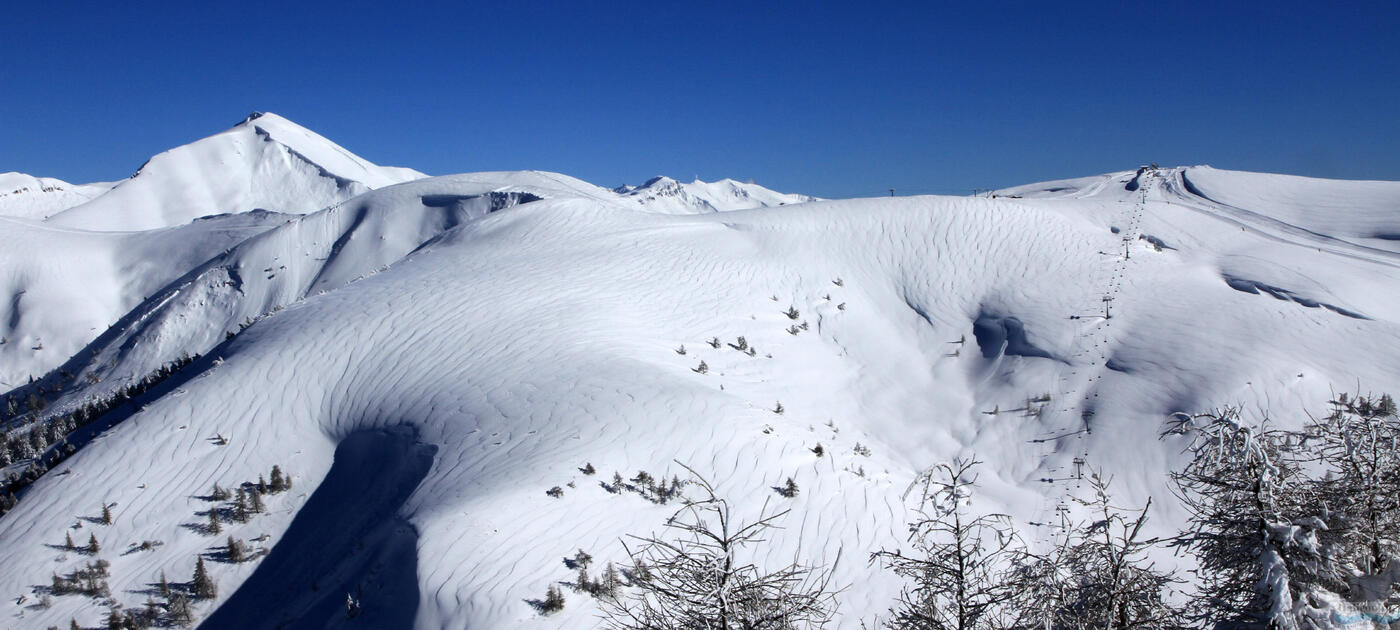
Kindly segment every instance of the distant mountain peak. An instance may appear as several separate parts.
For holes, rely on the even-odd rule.
[[[312,212],[370,190],[425,177],[412,169],[377,166],[317,133],[274,113],[254,111],[233,128],[157,154],[145,162],[132,178],[119,183],[103,195],[53,215],[50,221],[68,227],[98,230],[146,230],[180,225],[200,216],[244,212],[257,208],[296,214]]]
[[[616,193],[645,206],[648,210],[670,214],[691,214],[739,210],[803,203],[818,199],[807,195],[781,193],[750,182],[741,183],[731,178],[724,178],[709,183],[697,178],[689,183],[682,183],[671,177],[659,175],[649,179],[639,186],[625,185],[612,189]]]

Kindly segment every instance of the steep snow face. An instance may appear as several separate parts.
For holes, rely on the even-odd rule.
[[[731,179],[724,179],[714,182],[695,181],[690,183],[681,183],[668,177],[658,176],[639,186],[624,186],[614,189],[616,193],[650,211],[667,214],[690,214],[748,209],[804,203],[818,199],[805,195],[780,193],[755,184],[738,182]]]
[[[313,214],[282,219],[256,232],[239,234],[244,241],[185,266],[146,253],[150,264],[169,264],[171,269],[188,269],[176,283],[143,287],[157,290],[139,295],[148,297],[108,329],[79,353],[76,348],[57,356],[74,357],[64,367],[64,375],[56,374],[38,385],[51,390],[66,388],[71,394],[55,399],[55,410],[66,409],[94,394],[106,395],[185,355],[204,354],[249,323],[306,297],[330,291],[380,272],[443,232],[472,219],[522,204],[559,196],[591,198],[614,202],[609,192],[562,175],[534,172],[468,174],[426,179],[382,189]],[[192,226],[260,215],[250,213],[197,221]],[[78,238],[102,239],[103,233],[76,232]],[[45,286],[64,286],[58,282],[47,282]]]
[[[867,552],[902,544],[913,477],[933,464],[972,454],[986,462],[974,509],[1009,512],[1034,543],[1047,540],[1039,528],[1075,488],[1071,462],[1078,457],[1111,476],[1123,505],[1154,498],[1153,527],[1168,531],[1181,517],[1163,483],[1182,446],[1157,437],[1168,415],[1235,403],[1287,426],[1321,407],[1332,389],[1400,390],[1400,361],[1355,359],[1400,347],[1400,262],[1393,253],[1296,228],[1252,198],[1227,206],[1185,189],[1181,170],[1107,175],[1041,199],[921,197],[817,202],[788,207],[683,216],[641,211],[626,198],[548,173],[495,173],[435,178],[389,187],[265,232],[172,284],[125,318],[69,367],[91,366],[97,385],[75,378],[66,397],[82,398],[179,352],[209,352],[148,396],[111,414],[112,428],[36,483],[0,522],[0,612],[22,627],[97,622],[104,611],[82,596],[57,597],[50,608],[33,607],[34,587],[91,559],[60,549],[65,530],[98,537],[118,602],[136,606],[161,573],[186,581],[198,553],[214,558],[228,534],[270,551],[269,567],[318,567],[314,588],[293,571],[282,581],[255,563],[209,563],[222,595],[195,612],[205,618],[222,602],[260,602],[257,610],[225,608],[210,619],[217,627],[299,618],[318,627],[346,622],[331,602],[353,592],[381,623],[429,628],[593,628],[597,623],[593,601],[570,590],[565,611],[545,617],[529,605],[552,583],[574,579],[561,560],[582,547],[598,564],[624,559],[620,536],[658,532],[675,506],[604,488],[614,473],[684,474],[675,459],[705,474],[746,518],[767,502],[785,510],[784,531],[752,559],[760,563],[835,562],[843,609],[835,627],[858,628],[888,607],[900,584],[864,563]],[[294,490],[269,497],[269,513],[204,536],[208,489],[257,479],[275,464],[292,474]],[[113,504],[113,525],[63,529]],[[362,545],[333,530],[316,546],[315,530],[352,522]],[[774,493],[789,476],[802,488],[791,500]],[[1383,201],[1352,206],[1363,215],[1390,213]],[[1249,184],[1225,174],[1214,194]],[[300,565],[287,556],[322,553]],[[258,321],[224,341],[249,316]]]
[[[136,233],[85,232],[52,227],[45,224],[0,217],[0,339],[0,390],[17,387],[58,367],[140,302],[192,268],[244,240],[283,222],[289,217],[260,212],[210,218],[175,228]]]
[[[421,173],[407,169],[380,167],[354,155],[334,143],[275,114],[255,114],[230,130],[154,156],[134,175],[98,197],[51,216],[49,222],[63,227],[112,231],[147,230],[184,224],[195,218],[212,214],[245,212],[256,209],[298,214],[315,211],[375,188],[423,177]]]
[[[71,207],[90,201],[111,188],[111,184],[74,185],[55,178],[37,177],[15,172],[0,173],[0,216],[40,220]]]

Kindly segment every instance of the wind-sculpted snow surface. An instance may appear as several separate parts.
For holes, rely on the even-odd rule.
[[[381,628],[410,628],[418,605],[416,535],[412,525],[398,516],[398,511],[432,465],[434,448],[416,441],[412,430],[374,430],[350,434],[339,440],[331,469],[268,555],[237,591],[202,627],[242,629],[257,625],[297,628],[322,628],[346,617],[346,594],[375,603],[357,616],[356,623]],[[250,611],[268,611],[258,623],[250,623]],[[316,589],[287,589],[288,584],[316,584]]]
[[[1166,529],[1181,521],[1162,476],[1182,455],[1179,443],[1157,439],[1166,416],[1234,402],[1287,423],[1319,407],[1334,386],[1393,391],[1400,383],[1399,340],[1396,260],[1361,244],[1324,244],[1179,190],[1168,172],[1112,175],[1036,199],[923,197],[813,202],[789,207],[677,216],[653,212],[608,191],[549,173],[495,173],[433,178],[385,188],[264,232],[169,285],[75,358],[98,374],[98,385],[72,384],[73,401],[179,352],[206,353],[88,446],[33,485],[0,523],[0,588],[9,625],[95,624],[106,611],[84,596],[55,597],[49,609],[33,606],[53,572],[69,572],[91,558],[61,549],[65,534],[96,535],[110,564],[113,599],[135,607],[166,571],[172,581],[188,581],[197,554],[206,554],[221,597],[195,606],[223,626],[259,627],[312,610],[318,623],[354,625],[325,607],[350,595],[364,618],[425,628],[593,628],[599,623],[590,596],[567,588],[565,610],[545,616],[532,605],[551,584],[575,579],[563,560],[583,548],[601,565],[624,560],[621,536],[659,532],[676,506],[608,488],[613,475],[685,476],[679,461],[705,475],[745,518],[768,504],[793,509],[757,561],[834,564],[841,605],[836,627],[857,628],[887,610],[900,584],[865,563],[869,552],[900,547],[914,498],[905,494],[917,472],[960,455],[985,460],[976,508],[1011,513],[1030,539],[1073,485],[1070,461],[1080,456],[1112,476],[1125,505],[1154,496],[1154,526]],[[304,552],[336,577],[323,581],[218,559],[227,534],[271,551],[262,564],[287,563],[282,541],[308,541],[305,522],[335,529],[337,512],[360,504],[395,510],[392,519],[327,533],[327,547]],[[269,496],[269,512],[210,537],[202,532],[210,487],[255,480],[276,464],[292,475],[292,491]],[[337,505],[351,478],[333,468],[358,457],[385,477]],[[1302,301],[1240,291],[1241,277],[1306,299]],[[114,504],[111,526],[91,523],[103,504]],[[774,491],[790,476],[802,490],[790,499]],[[361,442],[381,430],[392,436],[377,450]],[[421,474],[411,463],[432,456]]]
[[[55,412],[71,409],[94,395],[106,396],[185,356],[206,353],[241,328],[307,296],[326,292],[382,271],[429,240],[468,220],[522,203],[579,189],[589,192],[584,183],[561,176],[530,173],[484,174],[444,177],[392,187],[304,217],[283,217],[277,226],[215,256],[150,296],[64,365],[62,370],[25,389],[64,390],[52,405]],[[143,260],[169,264],[170,260],[149,256]],[[103,234],[83,232],[84,238],[103,239]],[[167,269],[189,268],[171,264]]]

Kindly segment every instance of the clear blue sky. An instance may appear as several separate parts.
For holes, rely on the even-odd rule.
[[[639,182],[652,175],[750,178],[775,189],[835,197],[901,192],[956,192],[1127,169],[1149,161],[1346,178],[1400,179],[1400,2],[1127,2],[681,3],[481,3],[461,0],[444,4],[279,2],[43,3],[9,7],[0,41],[0,171],[15,170],[78,182],[124,178],[154,153],[227,129],[253,110],[275,111],[380,164],[413,166],[430,174],[529,168],[564,172],[605,186]]]

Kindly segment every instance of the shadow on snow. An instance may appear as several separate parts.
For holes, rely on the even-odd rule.
[[[338,444],[330,471],[294,519],[286,533],[248,579],[200,628],[206,629],[366,627],[399,628],[412,626],[418,604],[416,529],[397,512],[430,469],[437,447],[419,443],[411,429],[400,428],[388,430],[367,430],[350,434]],[[355,619],[347,619],[347,595],[355,596],[362,608]]]

